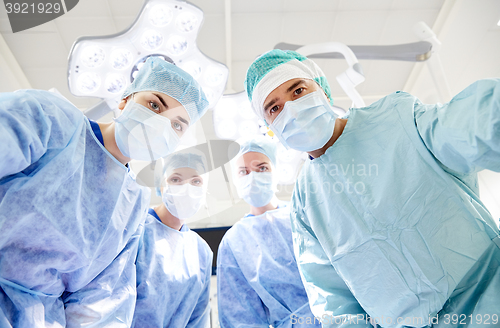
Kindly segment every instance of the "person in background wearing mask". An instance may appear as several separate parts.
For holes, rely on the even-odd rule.
[[[148,211],[143,236],[140,243],[136,264],[137,268],[137,302],[132,327],[146,327],[157,328],[174,327],[178,328],[189,327],[197,328],[210,327],[210,317],[209,296],[213,254],[207,243],[196,233],[186,226],[205,202],[208,183],[207,162],[203,153],[190,148],[173,154],[165,158],[163,163],[155,167],[155,183],[157,187],[157,194],[162,196],[163,203]]]
[[[232,162],[233,179],[239,196],[250,205],[250,212],[225,233],[218,250],[217,263],[218,309],[221,328],[257,327],[320,327],[319,321],[314,319],[310,309],[306,292],[302,283],[294,256],[288,202],[279,202],[275,194],[277,187],[277,176],[275,170],[277,145],[269,138],[262,136],[256,136],[238,141],[240,150]]]
[[[200,87],[192,77],[175,66],[157,58],[149,58],[125,93],[119,107],[124,112],[114,122],[105,124],[89,121],[77,108],[61,97],[47,91],[25,90],[0,94],[0,151],[2,158],[0,165],[0,327],[87,327],[130,326],[135,305],[136,268],[134,264],[143,224],[150,199],[149,189],[138,185],[134,175],[126,164],[132,159],[151,160],[167,155],[176,148],[180,135],[206,111],[208,103]]]
[[[339,118],[333,113],[330,86],[316,63],[293,51],[272,50],[257,58],[248,69],[245,83],[248,96],[258,117],[263,119],[286,147],[307,152],[310,156],[302,168],[293,193],[291,214],[295,253],[313,313],[321,317],[324,327],[369,327],[376,323],[383,327],[455,327],[462,324],[471,327],[484,327],[484,318],[495,325],[499,325],[500,283],[500,241],[498,228],[478,196],[477,172],[482,169],[500,171],[500,79],[488,79],[477,81],[444,105],[424,105],[416,98],[404,92],[396,92],[364,108],[352,108],[345,117]]]

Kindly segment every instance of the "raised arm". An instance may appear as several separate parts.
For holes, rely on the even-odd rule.
[[[415,119],[419,133],[426,146],[439,161],[447,167],[461,174],[465,174],[485,169],[500,172],[500,79],[484,79],[476,82],[469,86],[453,98],[450,102],[443,105],[421,105],[415,107]]]

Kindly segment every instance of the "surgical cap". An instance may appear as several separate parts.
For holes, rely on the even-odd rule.
[[[238,153],[234,158],[234,163],[244,154],[251,152],[256,152],[261,153],[267,156],[273,165],[276,166],[277,144],[276,142],[269,138],[261,135],[254,135],[254,136],[242,138],[235,141],[240,145],[240,149]]]
[[[263,108],[264,102],[267,97],[271,92],[282,84],[294,78],[301,78],[310,79],[316,81],[323,90],[333,106],[333,101],[329,84],[322,70],[312,60],[293,51],[286,51],[275,49],[260,56],[252,63],[247,72],[245,82],[245,88],[253,110],[259,118],[264,118],[264,112]]]
[[[176,152],[164,158],[160,158],[156,163],[155,170],[155,181],[156,193],[159,197],[161,194],[161,184],[164,178],[170,176],[176,168],[190,168],[195,170],[200,175],[204,174],[208,172],[208,165],[206,157],[204,153],[195,148],[192,147],[187,149]],[[205,182],[203,186],[207,186]]]
[[[132,84],[127,87],[122,97],[125,98],[134,93],[144,91],[155,91],[163,93],[173,98],[183,105],[189,115],[192,125],[207,111],[209,103],[201,87],[193,77],[175,65],[170,63],[159,57],[154,56],[148,58],[144,64],[140,69]]]

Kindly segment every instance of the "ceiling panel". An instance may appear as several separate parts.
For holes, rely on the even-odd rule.
[[[143,1],[131,0],[102,0],[102,2],[107,2],[109,6],[110,12],[113,17],[129,16],[136,17],[143,5]]]
[[[254,0],[250,1],[246,0],[233,0],[231,2],[232,12],[236,14],[241,14],[239,13],[248,14],[261,13],[265,14],[274,13],[282,13],[286,5],[286,0],[275,0],[271,1],[267,0]],[[270,28],[272,28],[271,26],[267,26],[266,21],[260,21],[260,23]],[[300,8],[297,9],[300,10]]]
[[[119,32],[116,27],[113,21],[105,17],[96,17],[92,18],[92,24],[89,26],[87,18],[67,18],[63,15],[62,19],[58,19],[56,22],[62,38],[68,50],[70,50],[75,41],[80,37],[85,36],[103,36],[113,34]]]
[[[224,15],[220,14],[204,14],[204,21],[199,31],[197,43],[199,49],[208,56],[220,62],[225,63],[226,59],[225,32]]]
[[[107,0],[81,0],[75,7],[64,15],[65,18],[77,17],[82,18],[107,17],[109,18],[112,16],[110,7]],[[142,4],[142,1],[137,1],[137,3]],[[89,20],[89,26],[91,22],[93,21]],[[132,6],[134,9],[135,5]]]
[[[342,0],[339,2],[338,9],[339,11],[343,11],[347,10],[350,11],[354,10],[365,11],[370,11],[374,10],[378,11],[383,10],[390,10],[394,0],[375,0],[377,1],[369,0]]]
[[[336,14],[332,11],[323,12],[287,13],[282,16],[283,18],[280,38],[280,42],[288,42],[302,45],[314,43],[319,43],[328,41],[336,19]],[[297,26],[297,22],[301,23]]]
[[[379,42],[379,44],[397,44],[415,42],[420,41],[413,31],[414,26],[421,21],[425,22],[431,29],[439,13],[439,10],[398,10],[396,11],[391,11],[387,17]]]
[[[411,0],[394,0],[391,5],[391,9],[402,9],[406,10],[421,9],[433,9],[437,10],[441,9],[442,6],[445,1],[443,0],[417,0],[419,1]]]
[[[24,32],[26,33],[7,33],[3,34],[4,39],[19,63],[22,69],[44,67],[59,67],[66,66],[67,56],[67,50],[59,34],[57,33],[47,33],[41,34]]]
[[[279,42],[281,34],[283,20],[282,15],[276,15],[271,13],[257,14],[234,14],[232,19],[233,25],[232,32],[234,45],[233,48],[233,60],[253,60],[256,56],[265,52],[271,49]]]
[[[328,40],[346,43],[348,45],[369,45],[378,44],[381,32],[384,28],[385,22],[389,13],[388,11],[344,11],[336,14],[333,28]]]

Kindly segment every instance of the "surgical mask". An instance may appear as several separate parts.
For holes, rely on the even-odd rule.
[[[255,207],[261,207],[269,204],[275,193],[277,183],[274,181],[272,173],[268,172],[256,172],[252,171],[247,175],[236,178],[236,182],[237,192],[240,198],[242,198],[249,204]]]
[[[195,186],[189,183],[186,183],[181,185],[167,185],[162,195],[162,201],[171,214],[181,220],[184,221],[194,216],[198,211],[204,202],[206,193],[203,187],[199,186]]]
[[[300,151],[311,151],[319,149],[324,146],[333,135],[334,127],[337,116],[333,111],[323,91],[315,91],[304,96],[296,100],[286,102],[282,110],[270,126],[271,129],[276,135],[281,142],[287,149],[291,148]]]
[[[165,117],[155,113],[143,106],[129,99],[121,115],[115,119],[115,137],[118,148],[124,156],[137,160],[150,161],[156,160],[173,152],[180,142],[180,138],[171,126],[171,121]]]

